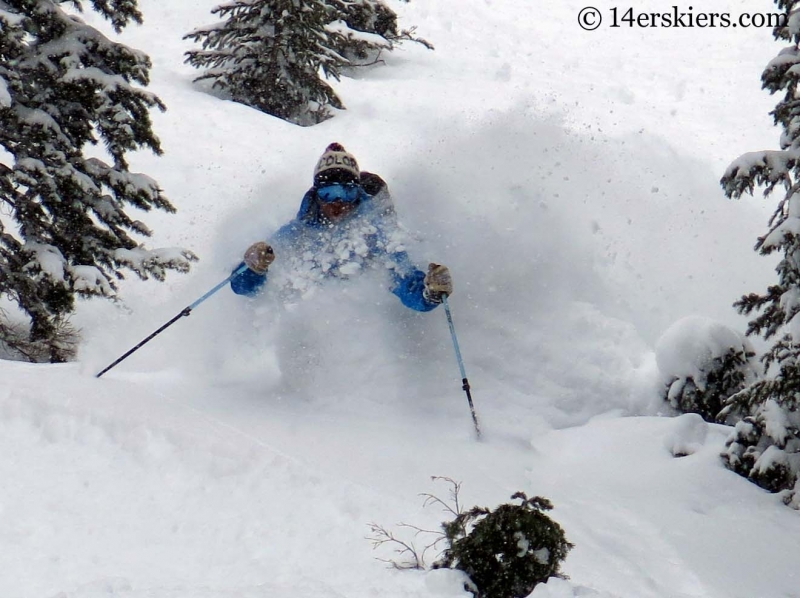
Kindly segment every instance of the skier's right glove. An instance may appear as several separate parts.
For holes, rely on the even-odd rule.
[[[432,303],[441,303],[445,295],[450,296],[453,291],[453,287],[452,278],[448,267],[430,262],[427,274],[424,279],[424,284],[423,297],[428,301]]]
[[[265,242],[256,242],[247,249],[244,255],[244,262],[249,269],[260,275],[264,275],[275,258],[274,252],[271,246]]]
[[[360,184],[364,191],[369,195],[373,197],[387,188],[386,182],[379,176],[373,173],[366,172],[362,172],[360,176]]]

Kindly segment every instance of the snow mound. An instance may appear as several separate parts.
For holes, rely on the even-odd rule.
[[[710,318],[698,316],[688,316],[676,322],[666,330],[656,343],[656,359],[659,370],[666,378],[692,378],[698,385],[715,359],[721,358],[731,349],[747,353],[752,351],[749,341],[739,332]]]
[[[680,457],[694,454],[704,445],[708,432],[708,425],[699,414],[689,413],[675,418],[672,432],[665,437],[664,445],[671,453],[674,457]]]

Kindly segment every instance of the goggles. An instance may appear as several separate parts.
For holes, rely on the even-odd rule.
[[[356,183],[331,183],[318,187],[317,194],[322,203],[332,203],[336,202],[353,203],[357,201],[361,196],[361,187]]]

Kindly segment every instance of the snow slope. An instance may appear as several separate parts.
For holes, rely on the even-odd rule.
[[[397,572],[373,558],[391,558],[365,540],[371,521],[390,527],[401,521],[435,529],[445,514],[421,506],[420,492],[447,493],[430,475],[463,481],[462,502],[494,507],[518,490],[549,497],[574,549],[563,567],[570,581],[554,580],[532,593],[535,598],[797,597],[798,514],[719,464],[727,429],[669,413],[659,399],[653,347],[663,331],[683,316],[700,315],[742,329],[745,323],[729,306],[740,294],[762,288],[772,280],[771,264],[750,250],[766,223],[769,204],[725,201],[717,182],[724,166],[738,154],[777,143],[768,115],[772,100],[759,90],[760,69],[778,49],[766,30],[580,30],[575,2],[535,8],[520,0],[390,4],[437,49],[405,44],[379,66],[336,84],[348,109],[320,126],[302,129],[197,91],[182,58],[181,34],[210,21],[214,1],[144,2],[145,24],[119,37],[153,57],[152,88],[170,108],[154,119],[166,156],[134,155],[132,166],[156,178],[179,209],[177,216],[146,214],[155,246],[186,245],[202,258],[191,274],[161,284],[126,281],[123,306],[83,302],[75,319],[85,337],[79,363],[62,366],[1,363],[0,401],[0,597],[91,598],[467,596],[455,571]],[[401,219],[417,240],[411,257],[450,265],[457,287],[451,302],[485,440],[475,442],[443,313],[411,314],[367,276],[346,285],[330,284],[292,307],[242,299],[224,290],[99,381],[92,375],[225,277],[248,244],[269,234],[294,215],[318,154],[335,139],[390,182]],[[733,12],[754,8],[733,0],[702,7]],[[664,8],[651,0],[641,10]]]

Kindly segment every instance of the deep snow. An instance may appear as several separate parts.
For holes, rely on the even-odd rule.
[[[170,109],[153,117],[166,156],[135,155],[131,165],[157,179],[180,212],[141,216],[156,233],[148,246],[187,246],[202,258],[189,276],[173,276],[164,284],[129,281],[123,285],[124,306],[83,302],[75,319],[85,338],[78,363],[61,366],[3,363],[0,401],[0,597],[91,598],[466,596],[454,571],[398,572],[384,567],[366,539],[369,523],[437,526],[444,514],[421,506],[420,492],[447,493],[429,477],[443,475],[463,482],[463,503],[495,506],[518,490],[552,499],[555,517],[575,546],[562,569],[572,578],[536,588],[534,598],[800,597],[796,567],[800,519],[774,497],[723,468],[718,457],[728,429],[672,413],[660,400],[654,347],[665,329],[690,314],[745,328],[730,305],[740,294],[761,289],[773,279],[770,261],[752,253],[753,242],[764,231],[770,202],[724,200],[717,181],[727,163],[743,152],[778,144],[768,114],[774,102],[758,88],[761,68],[779,49],[766,30],[579,30],[573,2],[533,8],[522,0],[390,3],[407,26],[416,24],[435,52],[408,43],[385,58],[387,63],[335,84],[349,110],[318,126],[302,129],[198,91],[183,60],[182,34],[213,19],[207,1],[143,2],[145,23],[119,37],[153,57],[152,87]],[[457,288],[451,302],[485,440],[476,443],[443,312],[412,314],[367,275],[348,284],[327,284],[307,300],[286,307],[221,292],[99,381],[93,374],[228,275],[249,243],[266,237],[294,215],[319,153],[333,140],[341,141],[370,170],[388,179],[401,219],[415,239],[410,255],[450,265]],[[743,11],[751,2],[711,3],[702,10]],[[661,2],[648,1],[640,9],[664,9]]]

